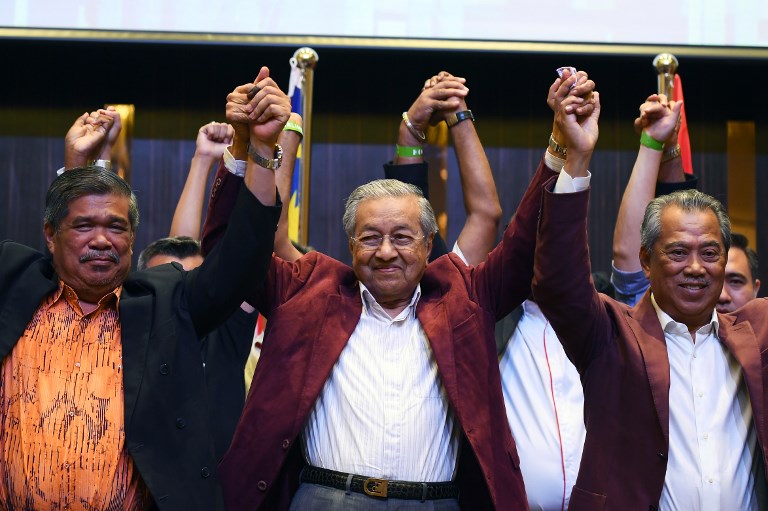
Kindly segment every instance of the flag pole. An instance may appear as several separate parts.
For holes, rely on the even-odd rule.
[[[300,199],[299,242],[304,246],[308,245],[309,233],[309,198],[311,158],[312,109],[314,69],[319,59],[317,52],[310,47],[302,47],[295,52],[293,57],[302,73],[302,107],[303,135],[301,155],[302,167],[300,189]]]

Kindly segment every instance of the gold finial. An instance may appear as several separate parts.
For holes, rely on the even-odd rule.
[[[674,79],[678,66],[678,61],[676,57],[669,53],[660,53],[653,60],[653,65],[656,69],[658,74],[658,94],[664,94],[671,99],[673,94],[674,84]]]
[[[297,64],[302,70],[307,69],[313,69],[318,61],[319,57],[317,53],[314,49],[307,47],[300,48],[294,53],[293,58],[296,59]]]

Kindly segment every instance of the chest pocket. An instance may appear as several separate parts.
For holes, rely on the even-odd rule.
[[[574,511],[601,511],[605,509],[607,497],[601,494],[592,493],[573,486],[568,509]]]

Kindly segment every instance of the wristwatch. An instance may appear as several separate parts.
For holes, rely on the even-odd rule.
[[[554,138],[553,134],[551,134],[549,140],[549,147],[559,156],[566,159],[567,153],[567,147],[558,143]]]
[[[454,126],[459,123],[465,120],[471,120],[474,124],[475,119],[471,110],[464,111],[453,113],[448,114],[445,119],[446,123],[449,128]]]
[[[283,152],[282,148],[279,144],[275,144],[274,153],[272,159],[265,158],[258,154],[252,147],[249,142],[247,145],[247,152],[251,159],[258,165],[262,167],[273,171],[279,168],[282,162]]]

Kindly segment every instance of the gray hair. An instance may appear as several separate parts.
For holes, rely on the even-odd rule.
[[[652,251],[653,246],[660,236],[661,230],[661,215],[667,207],[676,206],[687,212],[710,210],[714,213],[718,221],[726,252],[731,246],[731,224],[727,213],[720,201],[708,195],[693,189],[677,191],[671,194],[658,197],[651,201],[646,208],[641,228],[641,244],[648,252]]]
[[[352,238],[355,234],[356,215],[359,205],[363,200],[413,196],[417,197],[420,210],[420,220],[421,228],[425,236],[425,243],[429,236],[437,232],[438,228],[433,208],[420,189],[416,186],[392,179],[379,179],[357,187],[347,199],[343,219],[343,226],[348,237]]]
[[[132,234],[136,231],[139,221],[139,213],[136,198],[127,182],[115,173],[96,166],[75,168],[65,171],[51,183],[46,195],[44,217],[44,224],[52,227],[54,232],[58,232],[64,219],[69,213],[69,206],[72,201],[88,195],[106,195],[113,194],[129,198],[129,220]]]

